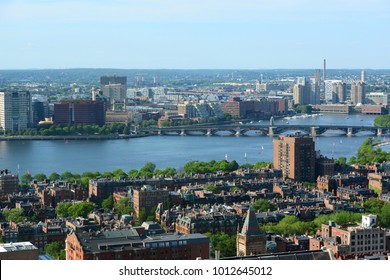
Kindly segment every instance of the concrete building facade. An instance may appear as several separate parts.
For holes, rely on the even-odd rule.
[[[4,91],[0,93],[0,125],[4,131],[25,131],[30,125],[32,121],[32,100],[31,95],[29,91]]]

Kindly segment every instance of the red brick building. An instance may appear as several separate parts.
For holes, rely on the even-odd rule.
[[[105,113],[106,109],[104,103],[99,101],[64,101],[59,104],[54,104],[54,113],[53,120],[55,124],[69,125],[72,124],[95,124],[101,126],[105,124]]]
[[[299,181],[303,181],[314,182],[315,178],[315,145],[313,140],[311,137],[291,136],[280,136],[278,140],[274,140],[274,168],[282,171],[284,177]]]
[[[167,234],[151,235],[146,237],[141,235],[134,229],[128,229],[124,230],[107,231],[96,233],[78,233],[74,232],[69,235],[66,240],[66,259],[69,260],[180,260],[194,260],[198,258],[208,259],[210,254],[210,244],[209,240],[206,236],[199,234],[191,234],[187,235],[175,234]]]

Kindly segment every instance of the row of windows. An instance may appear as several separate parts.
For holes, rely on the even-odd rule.
[[[377,250],[381,251],[384,250],[384,246],[382,245],[380,246],[373,246],[357,247],[351,247],[351,252],[360,252],[375,251],[379,251]]]
[[[187,241],[185,240],[183,241],[179,241],[163,242],[147,243],[145,244],[145,248],[156,248],[169,247],[173,247],[187,245]]]

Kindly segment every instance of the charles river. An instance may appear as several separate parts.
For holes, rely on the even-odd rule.
[[[189,161],[229,160],[236,160],[239,164],[248,163],[254,163],[258,161],[273,161],[273,138],[266,136],[254,136],[154,136],[121,140],[81,140],[65,141],[59,140],[13,141],[0,141],[0,169],[8,169],[16,173],[23,174],[30,170],[31,174],[43,173],[48,175],[54,172],[61,173],[68,171],[75,173],[82,173],[88,171],[111,171],[120,168],[126,172],[132,169],[140,169],[147,162],[154,162],[158,169],[173,167],[179,170]],[[315,148],[328,157],[338,158],[342,156],[348,158],[355,155],[362,142],[372,134],[362,132],[350,137],[332,132],[325,136],[315,137]],[[314,124],[321,125],[333,124],[356,125],[373,125],[374,116],[358,115],[340,115],[330,114],[321,116],[287,120],[290,124]],[[275,124],[287,124],[286,120],[276,120]],[[383,150],[390,151],[390,146],[382,146]]]

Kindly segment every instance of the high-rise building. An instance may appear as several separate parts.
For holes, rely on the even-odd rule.
[[[365,100],[365,83],[361,82],[352,82],[351,87],[351,102],[354,104],[364,104]]]
[[[266,237],[265,233],[260,230],[258,220],[257,222],[256,216],[253,210],[249,209],[246,216],[241,232],[238,233],[236,239],[237,256],[247,256],[266,253]]]
[[[32,121],[33,125],[36,125],[41,121],[45,120],[45,105],[43,102],[36,100],[35,99],[32,103]]]
[[[53,119],[55,124],[67,124],[65,125],[74,124],[90,124],[105,125],[105,103],[98,101],[63,101],[62,103],[54,105],[54,115]]]
[[[6,131],[22,131],[27,130],[31,123],[32,119],[32,102],[31,95],[29,91],[5,91],[0,93],[0,126]]]
[[[127,77],[123,76],[102,76],[100,79],[102,94],[110,98],[111,102],[123,102],[126,97],[127,89]]]
[[[364,83],[365,83],[365,72],[364,68],[361,72],[361,82]]]
[[[324,85],[325,83],[325,100],[326,102],[335,103],[337,99],[337,94],[335,90],[334,84],[342,84],[342,81],[340,80],[325,80]]]
[[[340,82],[336,82],[332,84],[332,90],[335,95],[336,99],[336,102],[341,103],[346,101],[346,83]]]
[[[19,180],[17,175],[12,175],[7,169],[5,170],[0,170],[0,195],[3,196],[5,195],[14,193],[19,192]]]
[[[306,77],[298,77],[297,82],[294,86],[293,91],[293,96],[294,104],[306,105],[311,103],[311,86],[309,82]]]
[[[323,62],[323,81],[327,80],[326,79],[326,59],[324,59]]]
[[[295,180],[313,182],[315,179],[315,143],[311,137],[293,136],[287,135],[289,136],[280,136],[278,140],[274,140],[274,165],[275,169],[282,170],[283,176]]]

